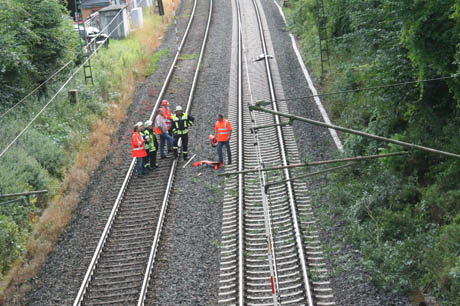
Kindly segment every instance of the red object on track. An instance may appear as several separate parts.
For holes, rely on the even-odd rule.
[[[275,293],[274,280],[272,275],[271,277],[271,282],[272,290],[272,294],[274,294]]]
[[[219,168],[214,168],[217,167],[220,163],[218,161],[214,161],[204,160],[203,161],[199,161],[194,163],[194,167],[203,166],[205,166],[213,168],[217,170]]]
[[[217,170],[224,164],[220,162],[216,165],[215,165],[214,169]]]

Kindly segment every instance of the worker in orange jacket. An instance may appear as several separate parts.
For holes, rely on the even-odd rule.
[[[164,118],[166,123],[167,129],[170,135],[171,135],[170,128],[171,130],[172,116],[173,116],[172,112],[169,107],[169,103],[167,100],[163,100],[162,103],[163,117]],[[167,151],[169,152],[173,151],[171,150],[173,149],[169,150]]]
[[[230,145],[229,143],[231,135],[232,129],[231,123],[228,120],[227,121],[221,113],[217,117],[218,120],[215,124],[215,130],[217,142],[217,146],[219,162],[218,169],[223,163],[223,155],[222,148],[224,145],[226,146],[228,163],[229,164],[233,163],[232,162]]]
[[[141,136],[139,132],[139,128],[144,126],[142,122],[138,122],[134,127],[134,131],[132,135],[132,157],[136,157],[136,163],[137,175],[140,176],[144,175],[143,158],[147,156],[147,152],[145,149],[144,140],[142,136]]]

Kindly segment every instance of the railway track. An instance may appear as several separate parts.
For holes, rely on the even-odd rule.
[[[288,180],[292,175],[287,169],[276,173],[265,173],[261,171],[250,174],[226,178],[223,213],[219,303],[225,305],[335,305],[329,284],[313,216],[308,191],[304,183],[292,181],[266,188],[267,183],[281,179]],[[234,92],[230,98],[229,111],[230,121],[238,123],[236,130],[238,137],[231,139],[232,150],[238,153],[238,162],[225,170],[259,169],[272,165],[286,165],[299,161],[296,143],[291,126],[280,127],[280,123],[287,121],[262,113],[250,112],[247,105],[254,104],[257,100],[273,101],[267,106],[275,110],[287,111],[287,106],[276,99],[283,97],[282,88],[274,76],[277,76],[276,65],[270,65],[270,40],[267,34],[259,0],[247,1],[233,0],[234,22],[238,27],[233,39],[236,44],[232,62],[238,63],[233,72]],[[272,125],[272,127],[258,129],[253,134],[250,129],[261,125]]]
[[[171,158],[159,161],[160,168],[140,178],[133,174],[135,159],[127,160],[122,167],[125,176],[121,187],[117,192],[117,197],[102,231],[102,235],[93,241],[88,241],[88,245],[93,245],[95,250],[73,305],[144,305],[145,301],[149,296],[148,289],[165,218],[170,195],[174,182],[175,173],[180,161]],[[162,99],[175,98],[168,89],[179,84],[183,87],[185,81],[190,81],[190,89],[187,101],[175,100],[178,105],[185,106],[186,112],[190,111],[202,58],[205,47],[212,15],[212,1],[199,1],[195,0],[193,6],[188,25],[162,88],[149,118],[152,119]],[[181,60],[181,52],[200,53],[197,57]],[[205,18],[200,22],[193,21],[198,18]],[[199,28],[204,23],[206,27]],[[194,12],[201,12],[200,16]],[[190,40],[189,33],[193,33]]]

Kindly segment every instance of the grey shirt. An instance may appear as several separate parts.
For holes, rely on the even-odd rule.
[[[161,130],[164,134],[167,134],[168,132],[166,123],[162,115],[160,114],[159,113],[156,117],[155,122],[155,126]]]

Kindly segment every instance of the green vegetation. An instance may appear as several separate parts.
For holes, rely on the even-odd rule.
[[[186,60],[197,59],[199,58],[199,54],[197,53],[193,53],[191,54],[183,54],[177,59],[182,60]]]
[[[332,176],[321,200],[334,213],[339,213],[348,224],[347,237],[360,248],[364,256],[364,264],[372,274],[375,282],[384,288],[404,292],[419,288],[434,294],[446,305],[460,305],[460,160],[417,151],[412,151],[409,157],[396,157],[363,164]],[[329,73],[324,78],[323,92],[332,92],[451,76],[459,72],[460,48],[460,6],[456,0],[400,0],[348,0],[344,1],[324,0],[325,10],[328,16],[327,26],[330,50]],[[327,97],[327,103],[336,123],[341,125],[371,133],[460,154],[460,81],[457,77],[435,81],[421,82]],[[291,0],[288,15],[290,29],[300,37],[306,60],[318,77],[320,72],[318,30],[318,0]],[[351,135],[343,135],[347,156],[370,154],[397,151],[399,147]]]
[[[0,281],[14,262],[33,258],[35,251],[39,260],[43,260],[60,231],[70,219],[73,207],[78,203],[78,193],[84,189],[92,172],[109,149],[110,137],[124,117],[137,81],[145,75],[154,73],[158,61],[167,50],[153,54],[160,42],[159,37],[166,27],[158,16],[148,15],[144,17],[144,29],[124,40],[111,40],[108,49],[102,48],[91,61],[95,86],[85,84],[82,72],[77,75],[23,136],[0,160],[0,194],[42,189],[49,189],[49,195],[34,200],[31,205],[21,202],[0,204]],[[0,5],[0,87],[0,114],[2,114],[65,63],[79,54],[78,34],[73,28],[60,1],[56,0],[1,0]],[[80,64],[78,59],[51,82],[0,120],[0,153],[7,146],[59,89],[70,74]],[[67,93],[69,89],[78,89],[78,103],[71,105]],[[45,209],[55,208],[52,212],[44,213]],[[146,73],[147,63],[152,63]]]
[[[146,70],[145,76],[148,76],[152,74],[157,70],[158,66],[158,64],[162,58],[164,54],[168,54],[169,50],[170,49],[166,48],[162,50],[158,52],[157,52],[152,56],[148,66]]]
[[[0,83],[0,98],[2,102],[2,106],[10,104],[14,101],[18,100],[43,81],[66,62],[76,57],[78,53],[78,37],[72,27],[72,21],[70,17],[65,17],[66,11],[60,0],[1,0],[0,5]]]

